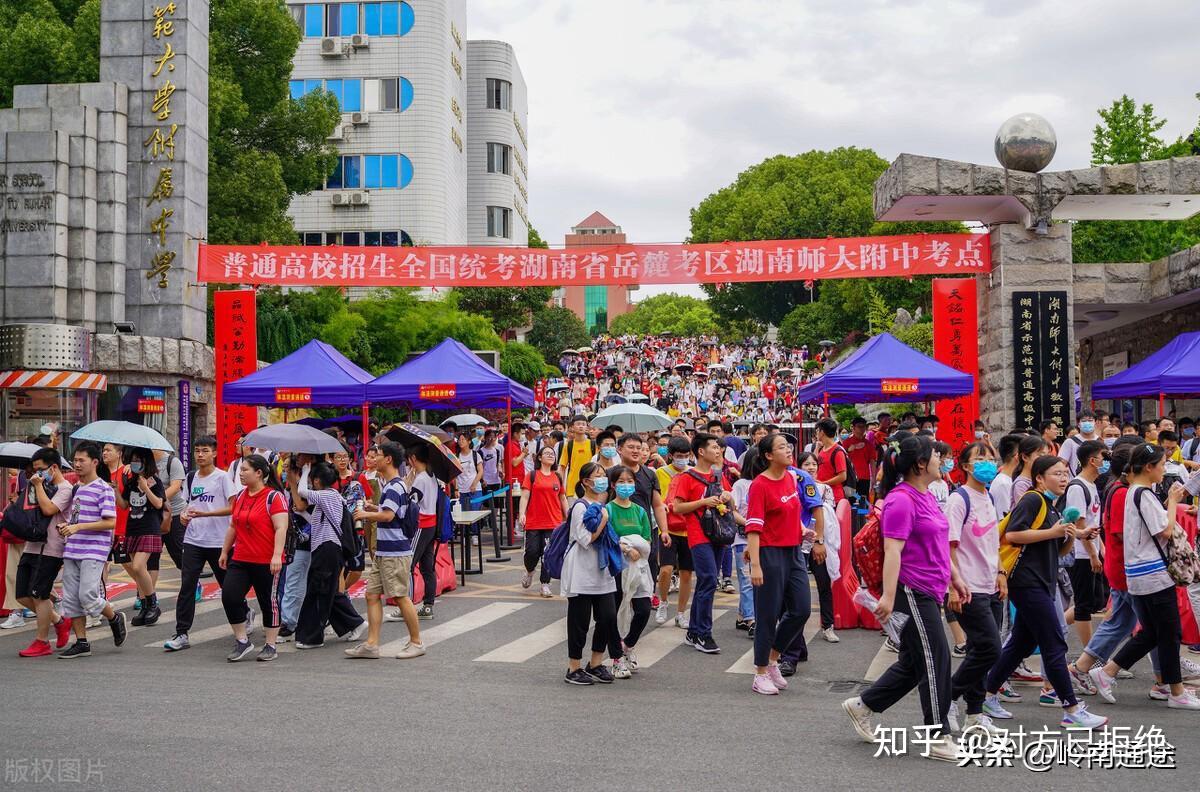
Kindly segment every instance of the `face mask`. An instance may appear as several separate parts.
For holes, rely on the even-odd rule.
[[[940,469],[943,474],[947,474],[951,472],[954,468],[954,460],[950,459],[941,461]]]
[[[668,452],[668,446],[661,445],[657,447],[657,453],[661,456],[665,457]]]
[[[1117,438],[1110,438],[1104,438],[1104,443],[1107,448],[1112,449],[1114,446]]]
[[[485,432],[485,430],[481,428],[477,428],[475,431],[475,435],[479,437],[483,436]]]
[[[1105,460],[1100,463],[1099,469],[1099,474],[1102,475],[1109,473],[1111,465],[1109,460]]]
[[[617,449],[612,447],[605,447],[600,449],[600,453],[604,458],[609,459],[615,458],[617,455]]]
[[[991,460],[982,460],[973,463],[971,473],[976,479],[985,486],[989,486],[998,474],[998,466],[996,462]]]
[[[1182,432],[1185,438],[1190,438],[1194,436],[1196,432],[1193,427],[1185,427]]]
[[[976,440],[982,440],[985,436],[985,432],[982,430],[976,430],[974,433]]]
[[[598,478],[593,480],[592,485],[594,492],[599,493],[607,492],[609,483],[607,478]]]
[[[136,474],[140,474],[143,470],[143,463],[134,461],[130,464],[130,468],[132,472]]]
[[[618,497],[626,500],[636,493],[636,485],[632,483],[618,483],[615,488],[615,491]]]
[[[679,471],[683,471],[687,469],[689,465],[689,461],[685,458],[683,459],[676,459],[672,461],[673,466]]]
[[[1084,434],[1090,434],[1094,431],[1095,427],[1095,423],[1092,421],[1081,421],[1079,425],[1080,431]]]

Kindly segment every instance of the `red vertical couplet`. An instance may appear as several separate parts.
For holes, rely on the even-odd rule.
[[[939,418],[939,438],[951,445],[956,453],[975,439],[973,426],[979,415],[978,388],[979,369],[978,362],[978,320],[976,283],[974,278],[934,278],[933,283],[933,327],[935,359],[975,378],[975,387],[972,395],[938,401],[935,411]]]
[[[237,439],[257,426],[257,410],[256,406],[225,405],[223,401],[224,384],[254,373],[257,369],[256,303],[254,290],[227,290],[214,293],[214,332],[218,454],[219,465],[224,468],[235,458],[237,451],[235,445]]]

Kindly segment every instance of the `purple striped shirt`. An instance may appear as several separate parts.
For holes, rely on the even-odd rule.
[[[89,484],[79,486],[68,510],[68,524],[92,523],[117,516],[113,488],[106,482],[98,478]],[[77,532],[67,538],[63,554],[63,559],[106,561],[111,550],[113,531],[109,530],[86,530]]]

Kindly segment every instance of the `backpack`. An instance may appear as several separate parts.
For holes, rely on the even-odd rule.
[[[543,553],[542,566],[551,579],[561,579],[562,570],[566,554],[573,542],[570,538],[570,529],[571,517],[575,508],[584,502],[580,500],[572,504],[563,522],[554,529],[546,543]]]
[[[961,495],[964,502],[965,509],[962,526],[964,530],[969,523],[971,512],[971,500],[965,486],[956,487],[950,494],[950,498],[956,494]],[[994,507],[996,502],[989,490],[987,493]]]
[[[398,477],[387,483],[389,485],[396,481],[401,485],[402,499],[399,505],[403,513],[397,512],[397,518],[400,522],[400,530],[406,538],[411,540],[416,536],[419,528],[419,519],[420,515],[419,508],[420,499],[407,489]]]
[[[849,491],[856,494],[858,485],[858,479],[848,452],[842,445],[838,444],[834,446],[834,453],[841,451],[845,459],[845,479],[843,483],[844,492]]]
[[[43,514],[38,504],[30,508],[24,507],[32,484],[27,484],[21,491],[20,496],[6,507],[0,520],[0,528],[23,542],[43,542],[47,540],[51,518]],[[47,483],[47,496],[52,499],[57,493],[57,488]]]
[[[452,503],[444,488],[439,486],[437,492],[437,505],[436,509],[438,533],[436,539],[443,543],[450,543],[454,538],[455,524],[452,513]]]
[[[1184,445],[1182,453],[1182,458],[1192,461],[1197,461],[1196,459],[1197,451],[1200,450],[1200,437],[1195,437],[1191,439]]]
[[[726,508],[724,514],[717,508],[703,508],[699,515],[699,523],[704,536],[715,546],[725,546],[733,543],[737,535],[737,528],[730,509]],[[723,492],[720,475],[716,481],[709,481],[699,474],[692,470],[687,470],[686,474],[705,485],[704,497],[720,496]]]
[[[358,539],[353,516],[344,500],[342,506],[340,524],[334,526],[339,538],[343,565],[348,566],[354,566],[364,551]]]
[[[1176,585],[1187,586],[1200,581],[1200,558],[1188,540],[1184,529],[1179,524],[1167,540],[1166,551],[1156,536],[1151,536],[1151,541],[1155,546],[1166,567],[1166,570]],[[1134,494],[1134,505],[1141,518],[1140,498],[1147,488],[1141,487]]]
[[[569,470],[573,459],[573,446],[576,441],[572,439],[567,441],[565,450],[566,462],[563,466]],[[590,458],[595,458],[597,446],[594,440],[590,438],[588,440],[590,454]]]
[[[1004,574],[1006,578],[1010,577],[1018,562],[1026,545],[1012,545],[1006,541],[1006,535],[1012,516],[1015,512],[1016,504],[1013,509],[1001,519],[998,525],[1000,536],[999,559],[998,569]],[[1044,526],[1048,512],[1048,505],[1045,498],[1035,492],[1030,492],[1025,495],[1033,494],[1039,499],[1038,511],[1028,530],[1038,530]]]
[[[883,592],[883,572],[884,550],[881,529],[882,501],[876,503],[862,528],[853,536],[852,545],[854,563],[858,570],[861,585],[866,588],[877,598],[881,597]]]

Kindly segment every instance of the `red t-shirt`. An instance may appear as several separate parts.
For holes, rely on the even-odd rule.
[[[700,476],[708,482],[715,483],[720,477],[711,472],[706,476],[694,471],[687,471],[673,477],[671,484],[672,489],[669,493],[669,500],[672,504],[677,501],[692,502],[702,499],[708,486],[696,478]],[[694,547],[700,544],[706,544],[710,542],[704,535],[700,525],[700,515],[704,512],[704,507],[693,512],[683,515],[678,515],[683,521],[686,528],[689,547]],[[721,486],[724,491],[729,491],[722,479]]]
[[[115,537],[123,537],[126,533],[126,527],[130,509],[121,507],[118,503],[116,510],[115,527]],[[122,465],[112,474],[113,478],[111,484],[116,494],[119,495],[124,495],[124,481],[128,470],[127,466]]]
[[[233,560],[247,563],[268,564],[274,559],[275,529],[272,522],[272,515],[288,513],[287,499],[283,494],[264,486],[256,495],[251,495],[248,490],[243,490],[235,499],[232,514],[232,523],[235,529],[235,541],[233,551]]]
[[[525,530],[552,530],[562,523],[564,518],[562,511],[560,498],[563,490],[563,483],[556,472],[547,473],[538,470],[526,476],[522,486],[530,492],[526,513]]]
[[[817,479],[821,482],[827,481],[845,471],[847,452],[836,444],[818,453],[818,468]],[[835,500],[844,499],[844,488],[843,484],[830,485],[832,489]]]
[[[841,443],[850,457],[851,463],[858,479],[867,481],[870,477],[870,466],[876,455],[876,447],[864,436],[861,440],[852,436]]]
[[[1116,488],[1109,499],[1103,519],[1104,529],[1104,572],[1112,590],[1127,591],[1127,586],[1124,566],[1123,531],[1124,513],[1128,490],[1127,486],[1122,485]]]
[[[774,480],[764,475],[757,476],[751,483],[748,494],[746,533],[760,533],[760,542],[763,546],[780,547],[793,547],[801,543],[801,510],[795,478],[790,474],[785,474],[781,479]]]
[[[774,400],[777,390],[775,384],[768,381],[762,385],[762,393],[765,398]]]

